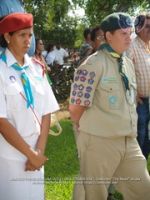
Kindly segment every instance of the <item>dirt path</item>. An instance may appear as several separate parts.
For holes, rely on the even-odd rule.
[[[59,103],[60,109],[59,111],[55,112],[56,116],[57,116],[58,120],[69,119],[70,119],[70,116],[68,108],[69,103],[66,101],[65,102]]]

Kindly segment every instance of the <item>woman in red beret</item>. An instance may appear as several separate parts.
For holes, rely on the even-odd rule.
[[[33,32],[33,17],[31,14],[23,13],[13,13],[0,20],[0,33],[1,37],[0,44],[7,49],[0,56],[0,97],[1,101],[0,106],[0,171],[0,199],[5,200],[44,200],[44,170],[43,166],[48,159],[44,154],[47,139],[50,125],[50,113],[51,113],[59,109],[57,102],[49,85],[46,78],[43,67],[39,63],[32,59],[26,54],[29,49]]]

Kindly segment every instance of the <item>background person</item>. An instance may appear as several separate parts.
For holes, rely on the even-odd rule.
[[[29,49],[33,32],[33,17],[31,14],[21,13],[14,13],[8,15],[1,20],[0,23],[1,45],[6,49],[0,56],[0,97],[1,101],[0,108],[0,170],[0,198],[4,200],[44,200],[44,184],[40,181],[44,180],[44,169],[43,167],[47,159],[44,154],[50,126],[50,114],[59,108],[52,91],[48,83],[43,69],[41,65],[33,60],[26,54]]]
[[[102,30],[101,29],[100,25],[98,25],[94,27],[91,32],[91,38],[93,49],[93,53],[97,51],[98,51],[99,48],[101,43],[104,41],[104,34]]]
[[[64,64],[64,60],[68,58],[68,54],[65,49],[64,50],[61,46],[61,42],[59,40],[56,44],[56,48],[55,46],[54,50],[56,57],[56,59],[58,63],[59,67],[59,69],[62,69]]]
[[[48,44],[50,45],[47,45],[46,51],[45,51],[42,53],[45,58],[47,65],[51,67],[55,67],[53,66],[56,65],[57,59],[56,61],[56,56],[54,50],[54,45],[52,44]]]
[[[141,151],[136,139],[137,134],[137,130],[136,126],[137,122],[137,116],[135,106],[136,85],[134,67],[132,62],[124,54],[130,44],[131,40],[130,36],[132,31],[131,17],[124,13],[113,13],[105,18],[100,24],[105,36],[106,42],[102,43],[98,52],[92,55],[82,64],[79,67],[75,73],[74,82],[72,85],[70,99],[70,104],[69,108],[71,117],[79,133],[77,140],[78,151],[80,162],[80,174],[85,190],[85,199],[88,200],[95,199],[93,200],[107,199],[108,191],[107,191],[113,177],[117,178],[122,177],[126,178],[131,177],[138,177],[140,181],[127,181],[120,180],[116,186],[117,189],[122,193],[125,200],[131,199],[133,200],[142,199],[149,200],[150,196],[150,192],[149,188],[150,184],[150,178],[147,169],[146,161]],[[76,199],[80,199],[77,193],[76,195]],[[99,182],[99,178],[103,180],[103,182]],[[111,180],[109,182],[105,180]]]
[[[46,62],[44,56],[43,57],[42,53],[44,49],[44,46],[43,41],[39,38],[37,38],[35,39],[36,43],[36,47],[34,55],[34,57],[38,60],[45,66],[46,66]]]
[[[86,59],[88,55],[90,55],[93,49],[91,42],[91,29],[90,28],[86,28],[83,33],[85,40],[81,46],[79,52],[80,61],[84,59],[85,60]]]
[[[138,127],[138,136],[137,138],[142,151],[147,160],[150,152],[150,133],[149,135],[150,127],[150,106],[149,108],[150,102],[150,13],[143,13],[138,16],[135,21],[135,26],[136,36],[132,41],[130,46],[127,51],[127,55],[133,62],[134,63],[137,82],[137,99]]]
[[[52,82],[49,76],[50,72],[51,72],[51,68],[48,66],[42,53],[44,48],[44,46],[43,42],[40,38],[36,38],[35,42],[36,41],[35,45],[36,43],[36,50],[35,48],[34,58],[40,62],[43,66],[45,70],[48,81],[51,86],[52,84]]]

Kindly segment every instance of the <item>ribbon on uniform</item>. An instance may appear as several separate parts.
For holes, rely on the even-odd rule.
[[[125,53],[121,54],[121,56],[114,51],[110,46],[108,43],[104,42],[102,42],[99,48],[99,50],[101,50],[105,48],[107,49],[107,50],[111,55],[112,56],[115,58],[118,58],[119,66],[119,73],[122,78],[124,85],[126,90],[130,90],[130,84],[128,78],[125,73],[124,71],[123,62],[123,58],[125,55]]]
[[[24,67],[20,66],[17,62],[12,65],[10,66],[12,67],[16,70],[22,71],[21,72],[21,79],[25,93],[27,102],[27,107],[28,109],[31,105],[31,103],[34,109],[34,101],[32,92],[30,82],[27,76],[25,70],[29,67],[27,66]],[[1,58],[7,65],[7,61],[6,56],[4,51],[0,56],[0,60]]]

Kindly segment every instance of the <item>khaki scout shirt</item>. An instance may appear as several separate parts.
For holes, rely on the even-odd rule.
[[[105,49],[95,53],[86,60],[77,70],[74,75],[74,81],[71,90],[70,103],[76,105],[80,105],[87,106],[81,117],[79,123],[79,130],[98,136],[105,137],[113,138],[125,136],[136,137],[137,129],[137,118],[135,101],[136,83],[135,76],[134,67],[131,61],[126,56],[124,59],[124,70],[128,78],[131,85],[130,91],[126,92],[120,75],[118,69],[119,65],[118,60],[110,55],[108,51]]]

